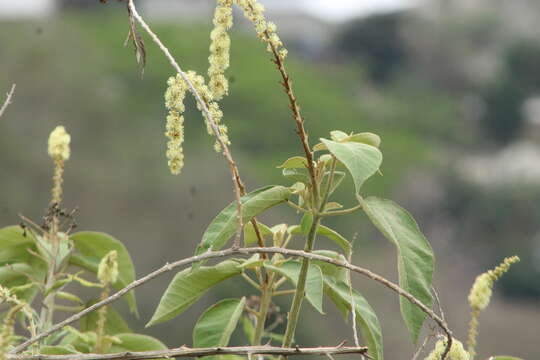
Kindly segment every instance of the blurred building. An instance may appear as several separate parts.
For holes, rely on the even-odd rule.
[[[0,3],[0,19],[10,19],[33,18],[47,17],[52,15],[57,11],[58,5],[57,0],[18,0],[14,1],[2,0]]]

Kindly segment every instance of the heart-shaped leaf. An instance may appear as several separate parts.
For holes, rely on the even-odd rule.
[[[400,286],[406,290],[427,306],[430,307],[432,303],[431,289],[434,264],[434,254],[427,240],[421,232],[417,223],[408,212],[392,201],[375,197],[369,197],[364,200],[360,199],[363,208],[374,225],[380,230],[383,235],[395,245],[398,251],[398,266]],[[400,296],[400,304],[402,315],[414,342],[416,342],[427,314],[404,298]]]
[[[382,154],[376,147],[362,143],[351,142],[341,143],[325,139],[321,139],[328,149],[336,158],[342,162],[352,175],[356,190],[359,194],[362,185],[370,177],[377,172],[382,162]]]

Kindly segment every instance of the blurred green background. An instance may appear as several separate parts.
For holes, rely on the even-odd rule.
[[[269,15],[277,24],[290,52],[289,67],[312,143],[332,130],[377,132],[383,138],[383,175],[370,180],[364,193],[394,198],[415,215],[437,254],[436,284],[448,321],[459,339],[464,339],[469,318],[466,297],[475,276],[498,263],[504,256],[518,254],[522,259],[498,285],[492,305],[481,317],[479,348],[480,355],[511,354],[527,359],[540,358],[538,342],[540,314],[540,47],[535,20],[540,18],[540,4],[534,1],[518,0],[511,3],[480,1],[473,6],[463,1],[433,1],[401,10],[363,16],[345,21],[330,21],[268,4]],[[0,88],[7,91],[13,82],[17,84],[14,101],[0,121],[0,226],[19,223],[19,213],[38,221],[48,203],[53,165],[45,152],[48,134],[57,125],[64,125],[72,136],[72,156],[66,167],[65,206],[79,208],[77,219],[80,229],[106,231],[124,242],[132,255],[139,275],[192,253],[209,221],[233,198],[227,167],[220,155],[213,152],[201,116],[190,99],[186,116],[185,168],[180,176],[171,176],[166,165],[164,128],[166,112],[163,101],[167,78],[173,74],[170,65],[147,39],[147,66],[141,79],[131,46],[123,47],[128,28],[125,6],[114,2],[102,6],[96,1],[63,1],[48,16],[13,17],[0,13]],[[249,27],[239,15],[232,35],[231,90],[222,105],[232,141],[232,150],[249,190],[268,184],[289,184],[275,167],[301,150],[276,70]],[[182,0],[169,9],[164,1],[140,1],[148,20],[184,68],[206,73],[211,19],[205,6]],[[245,285],[228,281],[174,321],[148,329],[144,328],[171,276],[165,276],[138,289],[141,319],[129,319],[134,328],[163,339],[169,346],[191,345],[190,329],[201,311],[219,298],[252,291]],[[394,249],[358,213],[330,223],[349,239],[358,233],[354,261],[396,280]],[[356,278],[355,283],[378,312],[382,324],[387,359],[410,358],[414,352],[399,316],[398,299],[381,286]],[[350,337],[350,327],[328,302],[324,318],[305,306],[297,339],[300,345],[335,344]],[[285,207],[263,219],[269,224],[300,221]],[[349,205],[352,184],[346,184],[337,198]],[[283,299],[283,312],[291,299]]]

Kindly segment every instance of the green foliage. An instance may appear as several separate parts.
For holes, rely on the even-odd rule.
[[[240,299],[225,299],[218,302],[206,310],[199,318],[193,330],[193,346],[201,348],[208,347],[220,347],[227,346],[231,336],[237,326],[245,306],[245,298]]]
[[[233,202],[218,214],[208,227],[203,235],[201,242],[196,251],[196,256],[210,250],[220,250],[234,234],[238,225],[237,206],[235,202]],[[246,224],[254,217],[260,214],[266,210],[285,201],[292,194],[289,189],[282,186],[269,186],[256,190],[242,197],[242,223]]]
[[[308,269],[305,293],[307,299],[319,313],[324,314],[323,307],[323,277],[322,272],[319,266],[315,264],[311,264]],[[298,261],[287,261],[278,266],[269,264],[265,264],[264,266],[284,276],[292,282],[296,287],[298,284],[298,279],[300,275],[301,265]]]
[[[70,236],[70,240],[73,242],[76,252],[71,258],[70,263],[91,272],[97,275],[99,263],[103,257],[113,250],[117,251],[118,255],[118,266],[119,274],[117,282],[112,284],[114,288],[119,290],[135,280],[135,271],[133,263],[127,250],[121,242],[111,236],[104,233],[87,231],[76,233]],[[132,313],[137,313],[136,302],[134,292],[127,293],[126,300]]]
[[[345,317],[352,308],[353,302],[356,315],[357,324],[360,328],[369,348],[369,353],[375,360],[383,360],[383,344],[381,328],[377,317],[374,311],[362,295],[355,290],[350,288],[350,285],[342,281],[337,281],[329,276],[325,276],[324,281],[325,286],[324,291],[335,304]]]
[[[431,306],[432,301],[431,290],[432,277],[434,265],[434,256],[430,246],[411,215],[392,201],[374,197],[370,197],[361,201],[364,210],[375,226],[380,230],[382,234],[396,246],[398,251],[398,265],[400,285],[427,306]],[[404,298],[400,298],[400,302],[402,315],[414,341],[416,342],[426,316],[423,312]]]
[[[429,244],[411,215],[393,202],[375,197],[363,197],[365,182],[381,170],[383,156],[380,148],[381,138],[372,132],[352,133],[332,129],[329,140],[324,138],[311,149],[290,78],[283,65],[287,54],[272,25],[268,24],[259,8],[247,6],[243,8],[248,18],[255,22],[258,35],[274,58],[287,93],[304,153],[286,159],[279,167],[287,185],[270,185],[245,194],[244,186],[228,150],[227,125],[213,123],[209,115],[205,114],[208,130],[222,140],[220,147],[229,162],[239,201],[233,201],[210,222],[194,254],[199,255],[223,249],[234,235],[243,233],[245,246],[266,246],[269,241],[282,251],[255,254],[248,259],[229,259],[206,266],[200,261],[177,273],[163,294],[147,326],[169,321],[182,314],[215,286],[230,278],[243,279],[259,292],[256,296],[220,300],[202,313],[193,329],[193,346],[198,347],[221,347],[227,346],[240,321],[247,341],[252,345],[261,345],[263,339],[279,341],[284,348],[292,347],[304,298],[323,316],[324,295],[328,297],[345,317],[352,314],[373,359],[383,360],[382,330],[376,314],[363,295],[352,286],[346,258],[352,258],[352,244],[337,231],[323,224],[329,216],[338,216],[362,210],[381,233],[396,246],[400,289],[396,285],[388,286],[401,295],[400,300],[402,316],[414,342],[418,340],[427,312],[440,323],[437,315],[406,300],[413,297],[429,308],[433,303],[431,292],[434,256]],[[135,281],[135,269],[128,251],[120,241],[105,233],[88,231],[70,234],[74,224],[72,216],[60,208],[64,165],[69,156],[55,159],[53,195],[43,226],[27,224],[25,229],[15,226],[0,229],[0,300],[10,307],[3,320],[1,334],[11,342],[14,325],[14,313],[20,310],[32,333],[50,330],[56,308],[78,311],[95,303],[97,299],[88,300],[68,288],[73,282],[91,290],[100,289],[99,300],[109,299],[111,288],[119,291]],[[118,312],[108,305],[79,319],[79,328],[65,327],[36,346],[42,354],[104,353],[162,350],[167,347],[158,340],[145,335],[133,333]],[[212,116],[221,119],[220,105],[206,86],[204,77],[188,72],[196,92],[199,109],[208,107]],[[279,204],[288,204],[297,214],[296,225],[277,224],[271,227],[254,220]],[[273,332],[282,319],[281,311],[273,305],[275,295],[293,295],[284,335]],[[331,197],[349,175],[355,190],[343,188],[347,200],[353,199],[353,207],[345,209]],[[304,253],[299,259],[286,256],[293,236],[304,239]],[[167,126],[168,137],[181,145],[185,130],[180,123]],[[276,107],[273,97],[266,96],[256,105],[261,111],[271,113]],[[315,248],[318,237],[330,239],[341,252]],[[256,134],[262,130],[257,124],[257,131],[240,135],[264,148]],[[230,251],[214,253],[217,258],[234,253],[243,255],[253,252],[232,247]],[[132,290],[125,298],[132,313],[137,314],[135,296]],[[169,149],[168,158],[183,161],[182,153]],[[312,260],[308,253],[322,255],[333,261]],[[42,304],[32,306],[32,299],[41,290]],[[337,101],[330,91],[324,91],[325,102]],[[176,95],[173,89],[168,91],[167,102],[173,102]],[[283,132],[279,126],[265,126],[263,130]],[[66,133],[64,154],[69,154],[69,137]],[[131,29],[130,35],[140,47],[135,29]],[[171,115],[179,116],[185,106],[176,104],[178,112]],[[71,307],[59,305],[56,300],[69,301]],[[322,112],[323,118],[329,118],[341,115]],[[88,273],[98,277],[98,281],[85,279]],[[292,288],[279,289],[287,280]],[[189,86],[182,85],[182,99]],[[254,91],[269,93],[258,85]],[[7,348],[3,345],[0,354],[2,359]],[[389,281],[370,276],[386,285]],[[64,230],[62,219],[71,224]],[[155,274],[172,269],[166,266]],[[271,148],[280,147],[278,141]],[[81,271],[72,273],[73,267]]]
[[[213,266],[207,267],[189,268],[178,273],[171,282],[162,297],[159,304],[147,326],[151,326],[163,322],[170,320],[183,312],[207,292],[210,288],[227,279],[241,273],[241,268],[239,262],[232,260],[228,260]]]

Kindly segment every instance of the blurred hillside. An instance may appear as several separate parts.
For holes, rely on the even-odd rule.
[[[450,5],[432,1],[430,6],[355,20],[342,25],[308,22],[309,26],[320,26],[326,40],[308,47],[302,32],[289,31],[284,35],[291,54],[290,70],[313,143],[333,129],[376,132],[383,138],[384,174],[366,184],[366,193],[395,198],[416,216],[438,254],[438,286],[449,322],[463,339],[467,321],[466,294],[475,276],[508,255],[518,254],[522,259],[497,289],[499,296],[482,319],[479,353],[510,353],[530,360],[540,356],[535,344],[540,316],[540,176],[539,121],[540,46],[533,33],[513,24],[513,18],[486,5],[470,8],[457,1]],[[201,118],[192,101],[186,116],[186,166],[179,178],[169,175],[165,157],[163,93],[172,70],[153,45],[147,40],[147,66],[141,79],[130,47],[122,47],[128,29],[124,8],[112,0],[108,5],[82,10],[62,10],[54,17],[38,20],[0,22],[0,87],[7,89],[12,82],[18,83],[14,102],[0,121],[0,225],[19,223],[18,212],[37,220],[48,202],[52,168],[45,151],[48,132],[61,123],[72,135],[73,153],[66,170],[66,206],[79,208],[77,219],[81,229],[103,230],[121,239],[132,253],[140,275],[169,261],[191,254],[210,219],[232,199],[230,179],[221,156],[213,152]],[[286,183],[275,166],[301,151],[278,77],[262,46],[244,25],[233,32],[230,96],[223,101],[224,120],[230,128],[233,152],[250,190],[269,183]],[[185,22],[156,21],[155,29],[185,69],[206,73],[211,19]],[[337,224],[348,239],[360,231],[355,260],[395,279],[393,250],[359,216],[349,216]],[[402,335],[404,327],[397,317],[398,302],[379,286],[358,280],[358,284],[381,316],[388,360],[414,351]],[[298,339],[302,344],[339,343],[349,329],[330,305],[326,303],[330,320],[327,328],[322,330],[318,316],[305,306],[306,331]],[[189,328],[206,304],[202,304],[186,313],[184,321],[173,321],[145,331],[165,339],[171,347],[190,342]],[[131,322],[139,329],[148,318],[169,278],[164,278],[140,289],[141,320]],[[265,219],[266,223],[299,221],[293,213],[283,209],[286,215],[276,214]],[[225,285],[207,299],[207,304],[232,290]],[[290,28],[291,17],[274,18],[279,28]],[[540,18],[533,2],[516,2]]]

